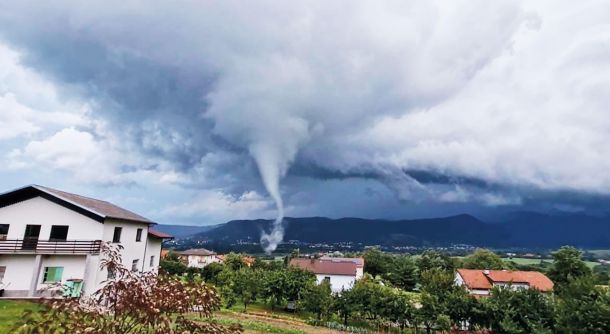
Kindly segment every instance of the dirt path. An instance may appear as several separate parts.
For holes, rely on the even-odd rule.
[[[284,329],[299,330],[312,334],[344,334],[346,333],[321,327],[310,326],[301,321],[282,318],[275,318],[271,316],[267,316],[263,313],[243,313],[231,312],[233,313],[224,312],[215,314],[215,317],[228,319],[253,321],[266,323],[272,326]],[[245,334],[264,333],[263,331],[258,331],[249,329],[245,329]]]

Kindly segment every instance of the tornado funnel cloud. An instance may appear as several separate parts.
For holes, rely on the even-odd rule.
[[[255,160],[264,185],[267,191],[275,203],[277,210],[277,216],[274,221],[270,232],[262,231],[260,239],[261,246],[268,255],[276,250],[278,245],[282,242],[285,230],[283,224],[284,212],[283,201],[280,193],[279,184],[281,178],[285,173],[287,162],[283,162],[274,146],[260,145],[254,145],[250,147],[250,151]]]

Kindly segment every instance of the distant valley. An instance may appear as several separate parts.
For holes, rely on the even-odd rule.
[[[600,217],[581,214],[565,214],[551,215],[532,212],[519,212],[508,216],[500,222],[486,222],[467,214],[439,218],[404,220],[389,220],[350,218],[332,219],[323,217],[285,218],[286,234],[284,240],[316,244],[355,243],[369,245],[430,247],[439,247],[460,244],[487,247],[555,248],[568,244],[586,248],[610,248],[610,217]],[[178,238],[188,238],[192,240],[228,244],[248,242],[258,242],[262,230],[269,230],[272,220],[234,220],[221,225],[199,227],[185,226],[159,225],[157,229],[174,235]]]

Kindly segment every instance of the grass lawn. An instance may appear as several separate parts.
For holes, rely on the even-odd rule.
[[[523,258],[515,257],[513,258],[501,258],[505,261],[511,261],[521,265],[528,265],[539,264],[541,260],[541,259],[529,258]],[[586,265],[591,269],[596,266],[600,264],[599,263],[590,261],[585,261]],[[554,261],[550,259],[542,259],[542,262],[551,263]]]
[[[24,310],[28,309],[32,310],[36,310],[40,308],[40,305],[31,302],[23,301],[0,300],[0,333],[9,333],[10,328],[20,319],[22,314]]]

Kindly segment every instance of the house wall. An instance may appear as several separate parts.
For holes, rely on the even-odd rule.
[[[0,224],[10,224],[7,239],[23,239],[25,231],[26,225],[41,225],[39,240],[48,240],[50,236],[51,225],[69,225],[67,240],[100,240],[102,235],[103,225],[94,220],[41,197],[36,197],[6,207],[0,208]]]
[[[219,263],[220,261],[217,257],[216,255],[208,255],[204,256],[198,255],[189,255],[188,258],[188,267],[191,267],[202,268],[212,263]]]
[[[316,274],[317,284],[321,284],[326,277],[330,277],[330,283],[332,292],[338,293],[344,290],[350,290],[354,285],[356,280],[356,276],[336,275],[320,274]]]
[[[145,260],[145,266],[144,271],[153,271],[157,272],[158,270],[161,255],[162,243],[162,239],[152,237],[148,237],[147,244]],[[150,264],[150,259],[152,255],[154,258],[152,266]]]
[[[119,226],[123,228],[120,243],[123,247],[122,256],[122,262],[127,268],[131,268],[133,259],[138,259],[138,270],[145,271],[158,268],[161,248],[161,240],[148,240],[148,224],[110,220],[106,220],[104,224],[41,197],[35,197],[0,209],[0,224],[10,224],[7,239],[23,239],[27,224],[41,225],[39,240],[49,240],[52,225],[69,225],[67,240],[95,240],[112,241],[115,227]],[[18,254],[0,254],[0,266],[6,266],[6,271],[3,283],[7,285],[5,295],[27,296],[33,282],[37,290],[46,286],[41,282],[45,267],[57,266],[64,267],[62,281],[72,278],[84,279],[84,292],[89,294],[95,291],[108,276],[106,271],[99,268],[100,255],[40,255],[40,272],[35,276],[37,254],[22,255]],[[141,242],[136,242],[137,228],[143,228]],[[155,255],[154,266],[150,266],[150,255]]]
[[[123,265],[129,269],[131,269],[133,260],[139,260],[137,269],[140,271],[144,271],[146,266],[145,257],[147,245],[148,231],[148,224],[144,223],[126,222],[114,220],[106,220],[103,225],[103,233],[102,240],[112,242],[114,234],[114,227],[122,227],[121,237],[119,245],[123,247],[121,253]],[[96,285],[99,285],[108,278],[108,271],[97,268]],[[136,242],[137,228],[143,228],[141,242]]]
[[[35,257],[30,255],[0,255],[0,266],[6,266],[6,270],[3,281],[5,285],[5,296],[27,296],[30,286],[31,279],[33,275]]]

